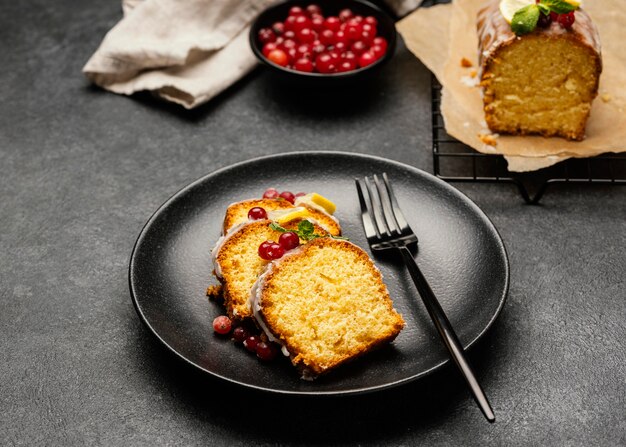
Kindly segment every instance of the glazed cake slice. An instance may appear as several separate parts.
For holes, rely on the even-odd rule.
[[[592,101],[596,97],[602,65],[598,32],[587,13],[581,9],[575,10],[575,22],[569,30],[554,21],[546,28],[538,27],[528,34],[516,36],[500,11],[499,0],[490,0],[478,14],[477,23],[485,119],[491,132],[517,135],[538,134],[548,137],[557,136],[572,140],[583,140],[585,133],[585,125],[591,109]]]
[[[287,220],[292,220],[297,217],[302,218],[306,218],[318,224],[331,234],[338,237],[341,233],[341,228],[337,220],[329,214],[323,211],[304,204],[295,206],[286,200],[276,199],[251,199],[233,203],[227,208],[223,226],[223,234],[225,234],[232,228],[244,222],[248,221],[248,213],[251,208],[258,207],[264,208],[268,214],[268,219],[280,222]]]
[[[219,241],[212,252],[215,275],[223,286],[222,292],[226,309],[231,318],[242,320],[253,317],[249,304],[250,290],[260,274],[264,269],[268,262],[259,256],[258,250],[261,243],[270,240],[277,241],[281,233],[270,228],[270,220],[257,220],[242,223],[235,227],[224,237]],[[290,230],[297,229],[299,222],[303,219],[297,219],[281,224],[286,229]],[[328,234],[320,226],[314,225],[314,233],[322,235]]]
[[[254,286],[250,298],[255,318],[271,340],[280,343],[290,356],[292,362],[302,373],[304,378],[313,378],[394,339],[404,326],[403,318],[394,308],[381,274],[365,251],[350,242],[328,238],[316,239],[278,260],[272,262]]]

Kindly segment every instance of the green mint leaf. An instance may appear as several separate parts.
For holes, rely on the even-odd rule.
[[[269,228],[275,231],[283,232],[287,232],[288,230],[281,226],[277,223],[276,222],[272,222],[269,224]]]
[[[298,230],[297,232],[300,237],[305,240],[310,240],[313,235],[314,231],[314,226],[310,221],[306,220],[302,220],[298,225]]]
[[[513,32],[517,35],[523,35],[532,32],[536,27],[539,17],[540,12],[539,8],[535,3],[524,7],[517,11],[512,18],[511,27]]]
[[[550,8],[544,4],[542,3],[537,4],[537,5],[540,10],[541,13],[547,16],[548,15],[550,14]]]
[[[564,0],[540,0],[540,4],[547,6],[550,10],[550,11],[554,12],[558,14],[564,14],[573,11],[577,8],[572,5]]]

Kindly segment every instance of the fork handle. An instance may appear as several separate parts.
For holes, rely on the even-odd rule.
[[[495,416],[488,400],[465,357],[463,349],[446,315],[418,266],[412,254],[406,246],[399,247],[400,252],[425,306],[452,359],[461,372],[471,390],[474,398],[485,416],[489,422],[495,422]]]

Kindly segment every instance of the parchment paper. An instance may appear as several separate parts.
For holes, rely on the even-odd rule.
[[[447,133],[480,152],[505,155],[511,171],[529,171],[546,167],[571,157],[587,157],[609,152],[626,152],[626,51],[623,46],[626,39],[626,11],[617,0],[589,1],[585,3],[585,8],[598,27],[602,44],[603,66],[598,97],[594,101],[590,117],[587,123],[585,141],[573,142],[560,138],[546,138],[539,136],[498,136],[495,146],[485,144],[478,135],[489,133],[484,122],[483,106],[479,87],[471,86],[471,72],[478,69],[478,58],[476,26],[476,15],[485,0],[456,0],[451,4],[438,5],[430,8],[421,8],[398,23],[397,27],[408,47],[435,75],[443,86],[441,106]],[[461,58],[471,61],[473,67],[461,67]]]

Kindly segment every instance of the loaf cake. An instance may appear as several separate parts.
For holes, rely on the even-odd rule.
[[[287,200],[277,199],[251,199],[233,203],[227,208],[223,226],[223,234],[225,234],[232,228],[239,224],[248,220],[248,213],[251,208],[260,207],[264,209],[268,214],[269,219],[280,222],[288,220],[293,220],[296,216],[302,218],[306,218],[316,223],[325,229],[329,233],[335,236],[341,235],[341,228],[337,220],[328,213],[322,210],[300,202],[296,200],[297,207]]]
[[[223,286],[222,291],[225,307],[230,317],[239,320],[245,320],[252,316],[249,306],[250,289],[268,262],[260,257],[258,251],[261,243],[268,240],[277,241],[281,233],[270,228],[270,220],[257,220],[241,223],[234,227],[222,238],[218,242],[212,253],[215,275]],[[288,230],[296,229],[301,219],[295,219],[281,225]],[[315,233],[322,235],[328,234],[320,226],[314,225]]]
[[[484,109],[486,122],[491,132],[516,135],[537,134],[548,137],[557,136],[572,140],[583,140],[585,133],[585,125],[598,90],[599,77],[602,69],[599,34],[589,15],[582,9],[575,10],[571,19],[575,21],[564,26],[548,16],[539,18],[539,25],[527,34],[516,35],[499,9],[500,0],[490,0],[478,14],[477,25],[479,44],[480,79],[483,90]]]
[[[318,238],[269,264],[252,288],[250,299],[255,318],[271,340],[283,345],[283,352],[289,355],[293,364],[300,370],[304,378],[313,378],[394,339],[404,326],[403,318],[394,308],[381,274],[364,250],[347,241],[328,238]]]

